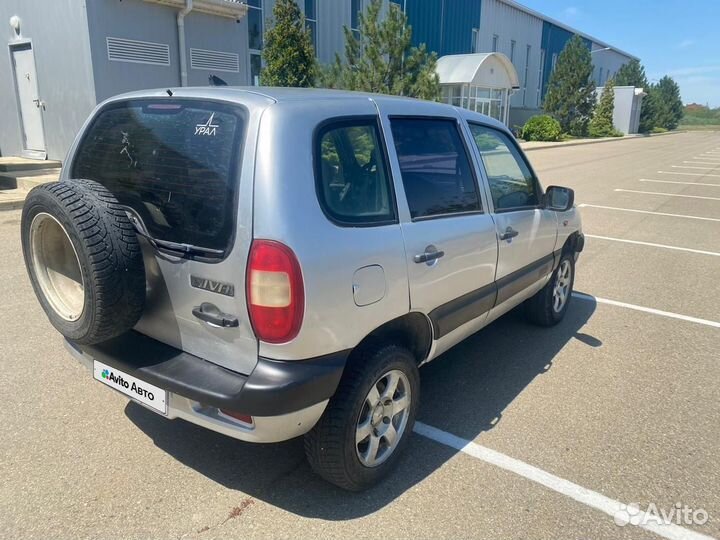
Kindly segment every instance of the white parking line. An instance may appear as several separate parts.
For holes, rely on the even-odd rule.
[[[648,242],[633,240],[616,238],[589,234],[585,234],[585,237],[617,242],[632,244],[653,247],[674,250],[687,252],[705,255],[716,256],[720,257],[720,253],[695,249]]]
[[[673,184],[692,185],[703,186],[720,187],[720,183],[709,183],[691,182],[671,181],[651,179],[639,179],[640,182],[647,182],[662,183]]]
[[[716,174],[702,173],[690,173],[686,172],[666,171],[657,171],[659,175],[660,174],[665,174],[682,175],[691,176],[712,177],[716,177],[720,178],[720,175]]]
[[[716,218],[701,217],[678,214],[657,212],[633,209],[621,208],[582,203],[577,206],[580,207],[587,207],[604,209],[630,212],[673,217],[719,222],[720,222],[720,219]]]
[[[534,466],[496,451],[421,422],[415,422],[414,432],[429,439],[459,451],[472,457],[518,475],[583,504],[607,514],[617,520],[618,515],[622,516],[627,505],[618,501],[547,472]],[[658,523],[651,515],[641,512],[638,517],[643,516],[637,526],[670,540],[711,540],[713,538],[685,528],[671,522]]]
[[[584,293],[574,292],[571,294],[578,299],[616,306],[652,314],[694,323],[717,328],[720,328],[720,322],[693,317],[689,316],[636,305],[598,297],[592,296]]]
[[[687,166],[671,165],[672,168],[694,169],[708,170],[712,170],[716,168],[717,167],[705,167],[691,166]]]
[[[656,192],[652,192],[635,190],[622,189],[618,188],[613,191],[620,192],[656,195],[662,196],[675,197],[689,198],[709,200],[715,200],[720,201],[720,198],[716,197],[697,196],[693,195],[676,194]]]
[[[715,165],[715,167],[720,167],[720,162],[716,162],[698,161],[684,161],[682,162],[686,164],[701,165]]]
[[[711,161],[716,162],[716,161],[720,161],[720,155],[719,157],[707,156],[694,156],[693,159],[699,159]]]

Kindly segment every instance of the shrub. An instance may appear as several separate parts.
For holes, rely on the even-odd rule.
[[[663,127],[657,126],[655,127],[653,127],[650,131],[650,133],[658,134],[659,133],[664,133],[668,132],[668,129]]]
[[[489,151],[493,150],[497,148],[499,143],[497,138],[491,135],[484,133],[473,136],[475,140],[477,146],[480,151]]]
[[[562,133],[560,125],[558,121],[548,115],[538,115],[530,118],[526,123],[522,129],[521,138],[527,141],[557,141],[560,137]]]
[[[588,132],[591,137],[611,137],[623,136],[620,132],[616,130],[613,124],[614,102],[614,83],[612,79],[608,79],[606,83],[600,98],[599,103],[594,112],[593,117],[589,125]]]

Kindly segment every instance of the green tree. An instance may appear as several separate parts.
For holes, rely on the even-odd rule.
[[[608,79],[605,85],[592,119],[589,124],[589,135],[593,137],[601,137],[620,136],[621,134],[615,128],[613,123],[614,103],[614,83],[613,79]]]
[[[676,82],[669,76],[664,76],[658,83],[651,88],[651,93],[653,105],[655,110],[654,119],[654,127],[662,127],[669,130],[676,129],[683,116],[683,106],[680,93],[680,89]]]
[[[634,59],[620,67],[614,78],[615,86],[632,86],[640,88],[648,88],[648,80],[646,76],[644,68],[638,60]]]
[[[631,86],[644,89],[647,95],[643,99],[641,109],[639,127],[639,132],[650,132],[655,125],[655,113],[654,100],[651,94],[652,85],[648,81],[643,65],[638,60],[634,59],[620,67],[616,74],[615,81],[615,86]]]
[[[590,50],[580,36],[575,35],[567,43],[557,60],[556,65],[549,82],[543,106],[545,112],[556,118],[564,131],[575,136],[582,136],[587,134],[588,124],[592,116],[595,104],[595,85],[591,78],[593,71]]]
[[[307,87],[314,86],[317,72],[317,65],[311,35],[305,24],[305,19],[295,0],[277,0],[273,10],[274,26],[264,34],[265,46],[263,52],[265,64],[260,77],[262,84],[268,86]]]
[[[345,41],[345,54],[343,59],[336,53],[334,63],[324,70],[320,83],[327,87],[407,96],[430,100],[438,100],[440,96],[439,80],[435,70],[437,59],[436,53],[428,53],[423,43],[420,47],[411,47],[412,29],[407,24],[407,17],[397,5],[391,2],[385,19],[380,20],[382,5],[381,0],[372,0],[365,12],[359,14],[359,32],[357,36],[349,29],[344,27]]]

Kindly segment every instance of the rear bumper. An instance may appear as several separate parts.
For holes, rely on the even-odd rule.
[[[349,350],[308,360],[282,361],[259,358],[256,366],[250,375],[239,374],[138,333],[132,332],[97,345],[82,345],[67,340],[66,345],[71,354],[92,370],[94,359],[169,392],[168,418],[180,417],[213,430],[244,440],[255,442],[276,442],[300,435],[312,428],[322,414],[329,399],[335,392],[344,368]],[[219,408],[253,416],[253,426],[248,426],[219,414]]]

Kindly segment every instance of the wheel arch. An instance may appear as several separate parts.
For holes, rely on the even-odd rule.
[[[406,347],[413,354],[419,366],[428,356],[432,345],[433,335],[431,322],[426,314],[419,312],[410,312],[387,322],[370,332],[353,350],[359,350],[369,343],[380,341],[391,341],[399,343]]]
[[[563,254],[568,253],[579,253],[583,250],[584,246],[584,235],[579,231],[575,231],[568,236],[565,241],[561,250]]]

